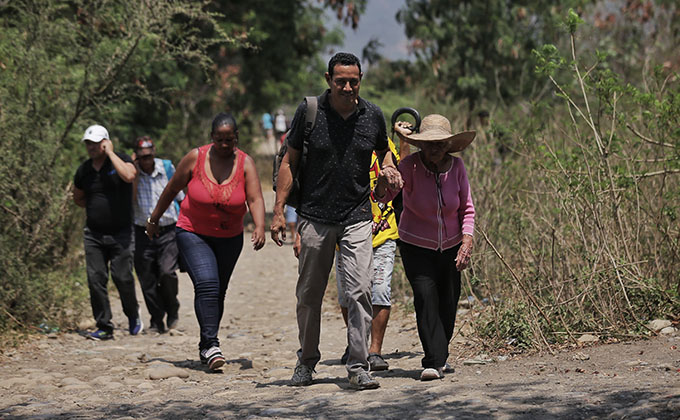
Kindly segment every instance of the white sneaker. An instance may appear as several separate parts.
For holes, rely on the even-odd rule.
[[[426,381],[430,380],[439,379],[443,378],[443,368],[436,369],[432,368],[425,368],[422,372],[420,378],[422,381]]]
[[[203,350],[199,352],[200,359],[202,364],[207,364],[209,369],[214,371],[219,368],[225,364],[225,359],[219,347],[215,346]]]

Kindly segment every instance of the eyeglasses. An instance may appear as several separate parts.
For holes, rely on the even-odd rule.
[[[149,160],[154,158],[154,156],[150,154],[149,155],[139,156],[135,159],[138,160]]]

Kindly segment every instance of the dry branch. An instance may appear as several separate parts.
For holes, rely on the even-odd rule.
[[[493,250],[496,255],[501,261],[518,285],[524,294],[525,294],[532,304],[539,312],[552,329],[552,324],[550,320],[522,282],[506,261],[493,244],[489,239],[485,231],[480,228],[479,231],[483,234],[484,238],[487,243]]]
[[[630,130],[638,137],[644,141],[648,143],[653,144],[659,146],[670,148],[676,148],[678,147],[672,144],[656,141],[644,136],[640,133],[633,127],[629,124],[626,124],[626,127]]]

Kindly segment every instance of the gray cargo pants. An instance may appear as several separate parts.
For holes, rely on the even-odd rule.
[[[372,236],[371,221],[361,222],[348,226],[320,224],[301,217],[298,223],[298,231],[301,236],[301,247],[299,259],[299,276],[296,289],[297,303],[296,309],[301,349],[297,351],[299,363],[314,368],[320,359],[319,344],[322,300],[328,283],[328,277],[334,260],[336,243],[339,247],[339,255],[346,272],[344,288],[348,305],[348,325],[347,336],[349,351],[349,356],[346,367],[349,374],[354,374],[368,369],[368,339],[372,318],[371,290],[372,260]]]

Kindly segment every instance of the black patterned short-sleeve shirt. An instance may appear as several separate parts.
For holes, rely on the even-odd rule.
[[[384,151],[388,146],[385,121],[381,109],[376,105],[359,98],[357,109],[348,119],[344,119],[329,105],[328,90],[319,99],[316,121],[308,141],[308,148],[304,166],[300,175],[301,193],[301,202],[297,211],[301,216],[320,223],[345,226],[372,219],[370,200],[370,179],[369,172],[373,150]],[[303,150],[306,104],[304,100],[298,107],[292,122],[289,137],[289,146],[297,150]]]

